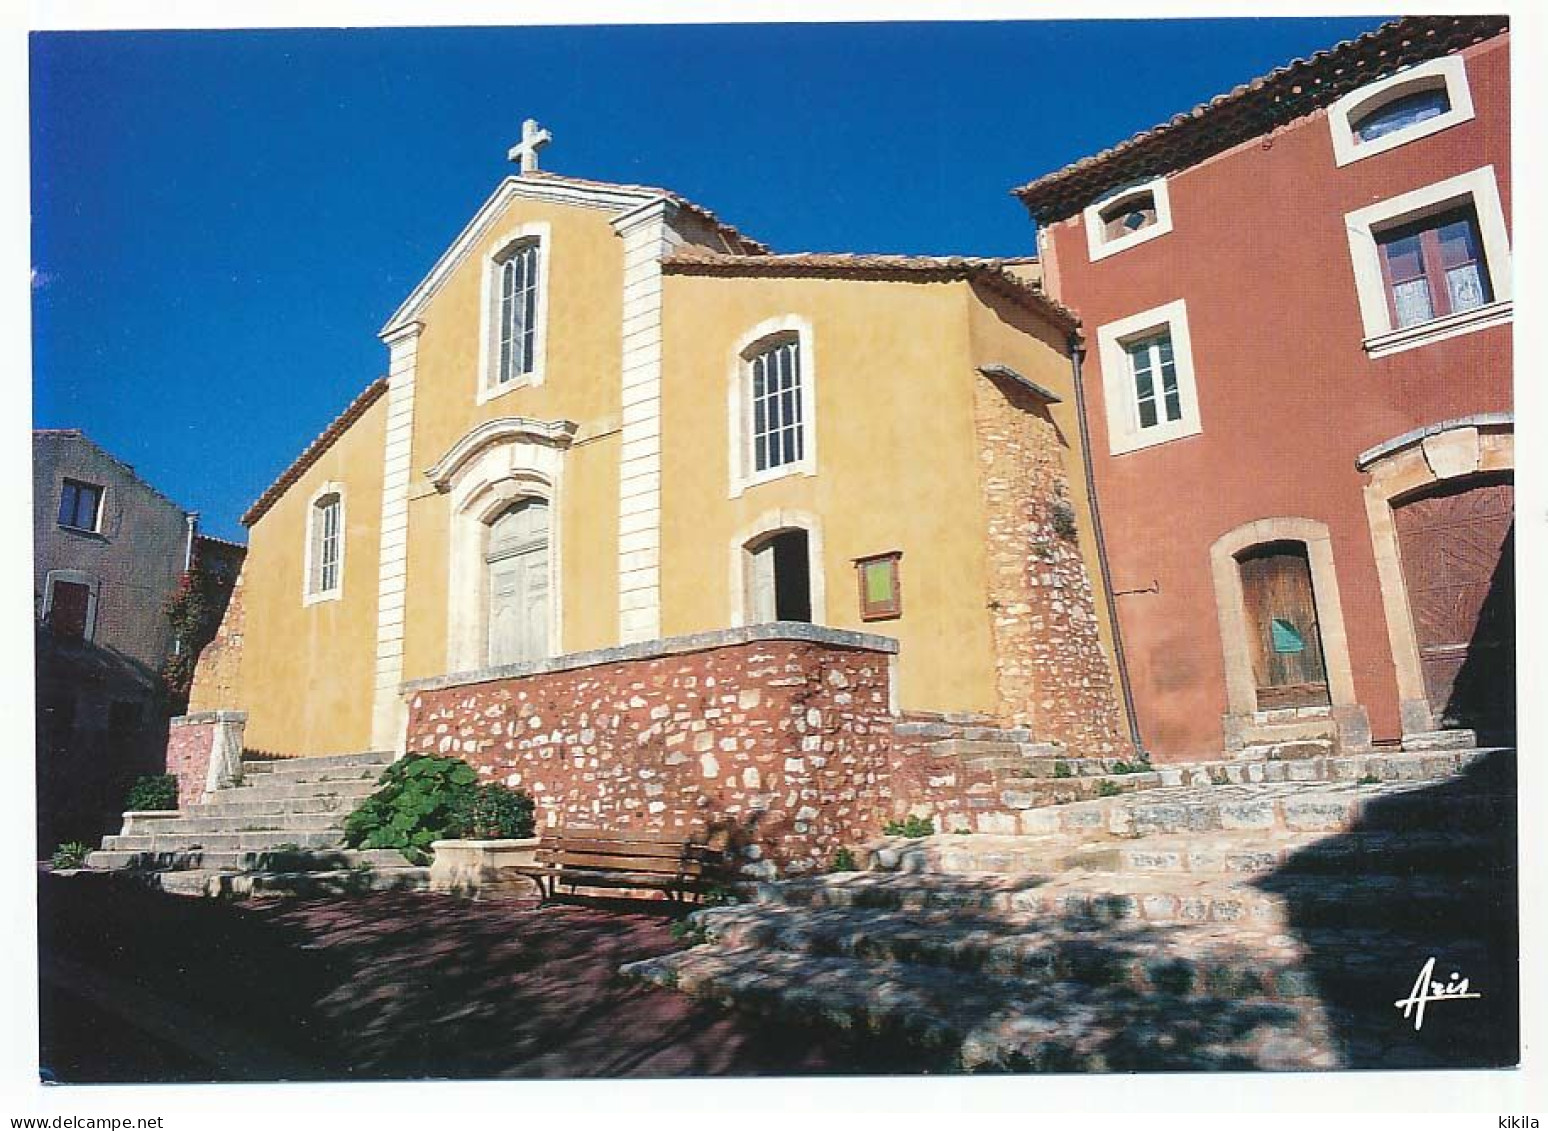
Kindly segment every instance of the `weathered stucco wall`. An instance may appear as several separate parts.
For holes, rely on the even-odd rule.
[[[734,623],[733,570],[738,566],[737,541],[782,511],[807,513],[820,519],[827,626],[880,632],[902,643],[900,694],[905,708],[988,711],[995,708],[992,645],[984,595],[985,559],[973,433],[972,379],[965,308],[972,300],[967,284],[788,278],[734,278],[667,275],[664,281],[662,627],[667,634],[703,631]],[[731,499],[729,392],[738,341],[762,322],[788,314],[810,322],[811,340],[803,343],[803,372],[816,388],[816,472],[762,482]],[[860,619],[854,558],[901,550],[902,616],[868,624]]]
[[[198,657],[189,693],[188,712],[193,713],[222,709],[239,709],[245,702],[241,680],[241,657],[245,637],[246,615],[244,576],[245,566],[235,580],[224,615],[213,639],[207,644]]]
[[[373,403],[253,525],[237,616],[251,609],[240,652],[239,701],[211,705],[252,711],[247,741],[255,751],[287,755],[320,755],[364,750],[369,747],[377,628],[383,453],[387,404],[386,397]],[[340,599],[303,603],[309,509],[316,494],[329,482],[342,486],[345,525],[342,594]]]
[[[529,792],[536,800],[540,829],[564,826],[727,832],[741,848],[741,859],[751,874],[796,873],[826,868],[836,850],[875,837],[890,809],[889,641],[784,624],[669,640],[527,667],[556,669],[444,686],[432,681],[410,690],[408,751],[460,756],[488,777]]]

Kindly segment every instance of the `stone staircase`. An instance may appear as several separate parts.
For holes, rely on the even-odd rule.
[[[870,846],[871,870],[756,885],[750,903],[699,910],[688,919],[700,945],[622,968],[625,975],[701,997],[806,1023],[866,1029],[937,1047],[960,1069],[1053,1071],[1457,1067],[1515,1063],[1515,762],[1510,751],[1452,751],[1449,772],[1428,779],[1160,786],[1135,794],[1038,809],[1037,830],[1023,835],[942,835]],[[1483,999],[1433,1004],[1420,1032],[1396,1009],[1430,956],[1442,981],[1455,969]]]
[[[88,869],[125,872],[171,893],[200,895],[329,894],[424,886],[429,869],[412,867],[400,853],[390,850],[351,850],[344,847],[343,820],[374,789],[380,774],[395,758],[389,751],[325,757],[243,761],[241,780],[178,812],[126,814],[121,834],[104,838],[101,849],[87,857]]]

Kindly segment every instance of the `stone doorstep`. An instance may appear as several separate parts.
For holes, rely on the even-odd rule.
[[[1402,736],[1402,749],[1407,753],[1438,751],[1463,750],[1477,748],[1477,734],[1471,730],[1456,729],[1406,734]]]
[[[803,1021],[820,1021],[851,1029],[895,1034],[926,1044],[959,1044],[961,1067],[971,1068],[1010,1063],[1014,1067],[1066,1071],[1108,1071],[1099,1047],[1117,1035],[1111,1028],[1130,1012],[1124,1006],[1133,992],[1130,988],[1062,983],[1060,994],[1041,992],[1031,999],[1015,980],[915,964],[891,964],[878,968],[859,960],[751,949],[726,950],[705,946],[623,966],[622,975],[690,994]],[[1318,1010],[1308,1003],[1285,1014],[1278,1044],[1270,1047],[1259,1027],[1236,1039],[1242,1058],[1265,1068],[1335,1068],[1331,1038]]]
[[[869,847],[868,857],[875,870],[908,873],[974,874],[1043,873],[1070,871],[1147,874],[1185,874],[1245,877],[1270,872],[1320,873],[1359,869],[1379,874],[1400,873],[1452,874],[1474,870],[1498,846],[1491,837],[1419,830],[1343,834],[1329,838],[1325,834],[1245,830],[1212,833],[1093,841],[1077,834],[938,836],[901,843],[883,839]]]

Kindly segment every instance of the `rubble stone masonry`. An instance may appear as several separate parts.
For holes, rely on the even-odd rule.
[[[1114,677],[1099,636],[1091,582],[1076,536],[1076,524],[1087,520],[1070,499],[1063,457],[1064,440],[1040,399],[1016,382],[980,376],[975,385],[975,424],[978,436],[980,477],[986,508],[987,582],[995,642],[999,715],[1004,723],[1032,728],[1037,740],[1063,743],[1080,756],[1097,757],[1129,753],[1118,709]]]
[[[727,833],[750,876],[823,871],[840,847],[852,848],[877,835],[891,808],[892,721],[889,670],[897,645],[886,638],[805,625],[775,624],[656,641],[535,663],[408,684],[407,751],[462,757],[488,778],[528,792],[536,802],[540,830],[560,826]]]
[[[236,577],[225,613],[213,639],[205,646],[197,661],[190,689],[188,710],[192,713],[232,708],[240,703],[239,669],[245,626],[244,570]]]

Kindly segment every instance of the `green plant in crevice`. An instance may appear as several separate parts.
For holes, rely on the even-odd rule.
[[[1112,797],[1120,795],[1123,791],[1121,787],[1116,783],[1104,778],[1098,781],[1096,789],[1096,793],[1098,797]]]
[[[858,864],[852,851],[847,847],[841,847],[835,851],[827,869],[830,873],[849,872],[858,870]]]
[[[1061,759],[1057,759],[1053,765],[1053,778],[1065,779],[1074,776],[1071,768],[1067,762]]]
[[[911,815],[904,819],[887,821],[883,827],[884,835],[911,838],[919,838],[934,835],[935,829],[932,819]]]

